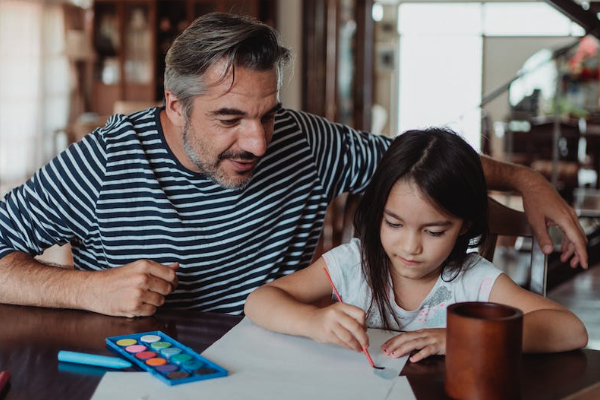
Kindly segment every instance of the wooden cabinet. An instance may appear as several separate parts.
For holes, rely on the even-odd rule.
[[[371,130],[371,116],[373,77],[373,37],[372,0],[304,0],[303,5],[303,63],[304,83],[302,96],[303,102],[301,109],[353,127],[357,129]]]
[[[304,0],[303,5],[303,41],[302,66],[303,74],[302,109],[307,111],[350,126],[354,128],[369,131],[371,127],[371,114],[373,78],[373,23],[372,12],[373,0]],[[352,207],[352,198],[344,194],[334,200],[328,209],[325,219],[324,228],[315,253],[315,259],[325,252],[346,241],[344,216],[348,207]]]
[[[134,101],[151,101],[156,97],[154,92],[156,76],[155,56],[156,3],[151,1],[96,1],[94,7],[94,46],[97,56],[94,68],[94,80],[92,102],[92,109],[102,115],[112,114],[114,104],[117,100]]]
[[[160,102],[163,96],[164,57],[172,41],[198,16],[215,11],[251,15],[274,26],[276,13],[275,0],[232,0],[226,1],[204,0],[95,0],[94,5],[93,42],[96,57],[94,67],[91,106],[93,112],[103,115],[112,114],[116,101],[142,102]]]

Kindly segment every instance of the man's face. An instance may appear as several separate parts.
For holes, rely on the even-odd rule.
[[[244,188],[252,176],[259,159],[264,155],[273,135],[274,117],[281,106],[278,100],[278,74],[276,69],[258,72],[243,68],[236,67],[234,84],[231,85],[232,73],[218,85],[210,85],[206,93],[194,99],[192,110],[182,132],[183,147],[188,157],[197,169],[221,185],[228,188]],[[223,64],[218,64],[206,73],[206,82],[216,82],[222,73]]]

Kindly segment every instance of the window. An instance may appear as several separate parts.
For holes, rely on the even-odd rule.
[[[446,125],[460,132],[474,147],[478,148],[480,129],[480,119],[476,107],[481,97],[482,53],[482,41],[479,11],[479,4],[460,3],[462,4],[402,4],[399,9],[400,53],[400,77],[399,116],[400,131],[434,125]]]
[[[538,2],[448,3],[401,2],[398,8],[399,55],[400,53],[398,107],[399,131],[434,125],[446,125],[461,133],[475,149],[480,150],[481,112],[479,106],[482,96],[483,61],[484,41],[487,36],[560,36],[583,35],[582,29],[548,4]]]
[[[57,129],[64,128],[68,119],[69,95],[70,90],[69,69],[64,50],[63,16],[61,8],[55,5],[46,5],[42,2],[21,0],[2,0],[0,4],[0,84],[0,194],[21,183],[52,156],[54,133]]]
[[[524,3],[484,3],[482,6],[482,15],[483,33],[487,36],[565,36],[576,35],[580,36],[584,35],[583,29],[578,25],[573,22],[567,17],[546,3],[522,2]]]

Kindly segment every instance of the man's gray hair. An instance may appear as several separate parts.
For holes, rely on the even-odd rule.
[[[185,118],[189,120],[194,97],[203,94],[207,88],[208,83],[203,81],[202,76],[214,65],[223,59],[226,63],[224,73],[217,83],[222,82],[230,71],[235,75],[235,67],[241,67],[256,71],[266,71],[276,68],[278,72],[278,86],[280,86],[284,66],[291,60],[291,52],[280,44],[277,30],[250,17],[223,13],[210,13],[196,19],[172,44],[166,55],[166,67],[164,79],[165,90],[170,91],[182,104],[182,111]]]

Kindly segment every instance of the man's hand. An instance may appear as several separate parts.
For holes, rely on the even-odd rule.
[[[140,260],[130,264],[101,271],[96,271],[89,274],[85,291],[80,294],[86,309],[107,315],[131,317],[154,315],[157,308],[164,304],[165,297],[175,289],[178,282],[175,272],[180,264],[176,263],[166,266],[150,260]]]
[[[574,268],[579,264],[584,268],[588,268],[588,259],[586,247],[587,243],[587,238],[575,212],[564,200],[544,176],[527,167],[498,161],[485,156],[481,157],[488,189],[499,190],[515,190],[519,192],[523,199],[524,210],[543,251],[547,255],[553,252],[553,243],[548,233],[548,226],[558,226],[564,234],[561,249],[561,261],[565,262],[570,259],[570,265]]]
[[[132,317],[152,315],[164,302],[165,296],[172,292],[178,284],[176,271],[180,264],[176,263],[166,266],[153,261],[141,260],[122,266],[99,271],[84,271],[67,268],[52,267],[40,263],[31,256],[20,252],[13,252],[0,259],[0,303],[56,308],[84,309],[108,315]]]
[[[574,268],[579,264],[584,268],[588,268],[588,257],[586,248],[587,238],[575,212],[562,198],[544,177],[541,176],[531,182],[527,190],[522,190],[523,206],[533,230],[543,252],[548,255],[553,252],[553,243],[548,233],[548,226],[558,226],[564,234],[561,246],[561,261],[566,263],[570,258],[570,266]]]

